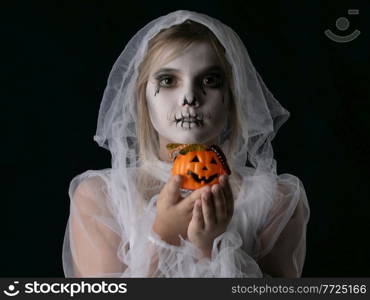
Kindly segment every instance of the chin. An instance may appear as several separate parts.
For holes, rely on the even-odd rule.
[[[212,144],[212,140],[213,141],[217,139],[213,136],[211,136],[203,134],[200,135],[193,131],[192,133],[191,131],[187,134],[183,134],[182,136],[178,136],[170,140],[173,140],[173,143],[190,144]]]

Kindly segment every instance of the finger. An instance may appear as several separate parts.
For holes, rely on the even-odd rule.
[[[221,182],[221,187],[225,197],[226,211],[228,216],[230,217],[233,215],[234,209],[234,200],[231,188],[228,177],[227,175],[222,175],[220,180]]]
[[[173,175],[166,184],[165,189],[165,191],[167,195],[168,203],[173,204],[177,203],[180,199],[180,188],[182,181],[182,176],[180,175]]]
[[[212,194],[210,190],[206,190],[202,195],[202,210],[204,219],[205,227],[206,229],[210,229],[214,227],[215,223],[215,215],[213,205],[213,199]]]
[[[204,191],[209,190],[209,187],[207,186],[202,187],[202,188],[195,190],[181,201],[181,203],[179,203],[179,207],[183,209],[188,212],[193,210],[194,205],[196,201],[196,200],[201,198],[201,195]]]
[[[201,199],[198,199],[195,203],[193,211],[193,215],[192,218],[195,223],[197,227],[197,228],[202,229],[204,228],[204,219],[203,217]]]
[[[225,197],[222,189],[220,185],[216,184],[212,186],[212,190],[215,208],[215,211],[216,223],[224,222],[227,218],[227,213],[226,208]]]

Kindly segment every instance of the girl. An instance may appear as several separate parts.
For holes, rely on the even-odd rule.
[[[220,22],[205,15],[187,11],[177,11],[153,21],[140,30],[129,42],[112,69],[101,105],[95,141],[112,153],[112,169],[87,171],[72,180],[69,192],[71,200],[70,213],[63,246],[63,266],[66,277],[260,277],[265,276],[300,277],[305,259],[306,239],[306,228],[309,217],[309,208],[303,185],[297,177],[287,174],[277,175],[271,142],[279,128],[289,116],[289,112],[282,107],[269,91],[253,66],[244,45],[234,31]],[[172,163],[165,146],[169,143],[219,145],[226,155],[231,171],[231,176],[222,176],[219,184],[186,193],[180,189],[182,177],[171,175]]]

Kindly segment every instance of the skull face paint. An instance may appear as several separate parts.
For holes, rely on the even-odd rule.
[[[225,125],[229,97],[228,88],[224,73],[219,63],[216,53],[210,44],[206,42],[194,42],[183,53],[171,61],[162,65],[158,64],[152,68],[146,88],[146,96],[151,122],[159,135],[174,143],[206,143],[217,138]],[[164,58],[169,53],[171,49],[165,49],[163,53]]]

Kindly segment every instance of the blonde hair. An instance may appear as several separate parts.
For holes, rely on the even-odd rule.
[[[196,42],[208,42],[215,51],[225,75],[229,92],[229,112],[233,117],[229,119],[229,125],[230,133],[228,137],[229,141],[227,149],[223,149],[227,158],[233,151],[235,140],[238,135],[239,127],[239,121],[233,96],[233,89],[232,70],[230,65],[226,58],[224,48],[214,34],[205,25],[192,21],[188,20],[180,24],[172,26],[161,31],[149,41],[146,54],[139,67],[136,88],[137,109],[138,121],[136,127],[138,140],[139,160],[139,165],[142,166],[153,158],[153,154],[159,157],[159,138],[150,120],[146,97],[146,88],[150,72],[153,66],[161,59],[163,59],[163,51],[170,46],[172,51],[165,59],[165,63],[180,55],[187,47]],[[153,181],[149,177],[145,179],[141,178],[141,183],[148,187],[150,186],[149,181]]]

